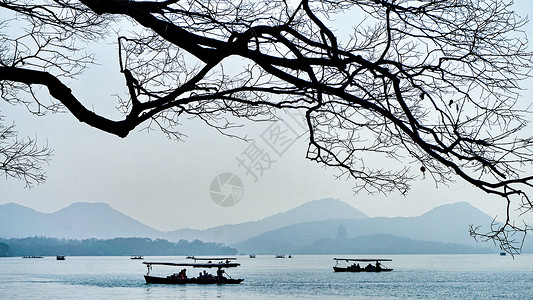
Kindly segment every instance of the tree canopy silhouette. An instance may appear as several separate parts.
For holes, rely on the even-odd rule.
[[[179,119],[193,116],[227,135],[235,118],[252,120],[274,120],[279,109],[298,110],[305,118],[309,142],[306,158],[340,170],[339,176],[353,177],[356,191],[407,193],[413,180],[429,175],[436,184],[448,184],[459,178],[489,194],[500,196],[508,204],[505,224],[494,223],[489,233],[480,233],[476,227],[471,228],[473,236],[501,241],[501,247],[511,252],[519,250],[515,233],[525,234],[531,228],[526,224],[515,224],[510,210],[517,205],[524,213],[533,208],[529,195],[533,182],[533,177],[522,171],[532,163],[533,139],[526,130],[528,106],[520,102],[521,84],[531,73],[532,57],[523,28],[527,21],[513,11],[512,0],[324,0],[320,1],[254,0],[194,0],[188,1],[78,0],[5,1],[0,1],[0,9],[13,17],[3,20],[0,53],[0,89],[3,100],[27,105],[33,113],[66,109],[80,121],[123,138],[139,126],[159,129],[171,137],[181,138]],[[116,39],[116,55],[127,93],[119,98],[119,108],[125,116],[120,120],[113,120],[83,105],[83,96],[70,89],[66,80],[77,76],[94,62],[92,54],[81,51],[87,46],[110,38]],[[46,86],[52,102],[33,89],[37,86]],[[17,33],[9,28],[18,23],[24,30]],[[374,157],[384,158],[376,163]]]

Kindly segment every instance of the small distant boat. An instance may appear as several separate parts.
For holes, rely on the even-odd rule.
[[[63,255],[59,256],[56,256],[56,260],[65,260],[65,256],[61,256]]]
[[[506,252],[500,252],[500,256],[506,256]]]
[[[390,259],[360,259],[334,258],[336,264],[333,268],[335,272],[389,272],[394,269],[384,267],[381,262],[386,261],[393,261]],[[341,267],[338,265],[341,260],[347,263],[354,262],[354,263],[345,267]],[[368,262],[368,265],[361,267],[358,262],[362,262],[364,263]],[[370,264],[375,261],[375,265]]]
[[[250,253],[249,258],[256,258],[256,255],[251,254]]]
[[[230,262],[230,258],[193,258],[196,260],[208,260],[209,262],[205,263],[181,263],[159,262],[143,262],[143,264],[147,265],[148,271],[144,277],[147,284],[239,284],[245,279],[235,279],[230,277],[222,268],[227,268],[236,267],[240,265],[239,263],[234,263]],[[149,274],[154,265],[172,266],[177,267],[208,268],[217,268],[217,275],[214,276],[205,272],[197,276],[199,277],[188,277],[187,274],[186,269],[181,269],[180,273],[174,273],[165,277],[153,276]],[[213,263],[210,261],[216,261],[218,260],[223,260],[217,263]],[[224,276],[225,273],[228,277]]]
[[[276,255],[275,258],[285,258],[285,255]]]
[[[290,256],[289,254],[288,258],[292,258],[291,254]]]
[[[43,258],[43,256],[23,256],[23,258]]]
[[[130,259],[135,259],[140,260],[138,259],[143,259],[143,256],[131,256]]]

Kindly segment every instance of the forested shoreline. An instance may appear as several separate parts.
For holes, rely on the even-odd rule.
[[[188,241],[186,240],[181,240],[176,243],[163,239],[135,238],[93,239],[74,240],[72,239],[62,239],[42,237],[27,237],[29,238],[9,239],[0,239],[0,257],[25,256],[54,256],[58,255],[77,256],[110,256],[133,255],[149,255],[153,256],[176,255],[205,255],[216,254],[233,255],[237,253],[237,250],[220,243],[203,242],[199,240]]]

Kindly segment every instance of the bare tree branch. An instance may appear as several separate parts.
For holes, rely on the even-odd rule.
[[[17,133],[14,129],[15,125],[5,126],[2,117],[0,117],[0,173],[6,177],[11,177],[25,181],[26,187],[31,187],[35,184],[39,184],[44,182],[46,178],[43,168],[43,164],[49,161],[52,152],[47,146],[39,147],[35,139],[28,138],[18,139]]]
[[[278,109],[297,109],[305,112],[309,135],[307,158],[339,170],[339,175],[354,178],[355,191],[407,193],[413,180],[427,174],[438,184],[448,184],[458,178],[527,212],[533,208],[530,198],[533,176],[523,173],[524,167],[533,164],[533,137],[527,132],[529,107],[519,102],[522,80],[529,78],[533,61],[523,29],[526,20],[513,11],[512,1],[494,0],[412,1],[361,0],[243,1],[134,1],[114,0],[44,1],[29,4],[19,1],[0,1],[0,7],[26,19],[31,29],[17,37],[8,36],[0,49],[0,86],[3,99],[33,104],[44,110],[60,108],[41,104],[36,96],[24,101],[19,92],[30,92],[33,85],[47,86],[51,96],[81,121],[101,130],[123,137],[139,126],[159,128],[170,137],[180,138],[179,120],[185,116],[199,118],[223,133],[236,124],[228,121],[228,116],[251,120],[273,120]],[[75,77],[93,62],[91,55],[70,56],[64,53],[78,53],[84,43],[97,42],[109,35],[107,27],[120,26],[122,19],[133,23],[134,33],[117,33],[118,59],[128,95],[119,97],[119,110],[125,114],[122,120],[111,120],[87,109],[68,87],[63,78]],[[480,233],[476,226],[470,232],[475,236],[499,241],[503,248],[512,252],[520,249],[512,244],[512,233],[527,233],[531,228],[526,224],[516,225],[509,216],[502,224],[495,222],[489,233]],[[353,24],[335,22],[334,17],[352,16]]]

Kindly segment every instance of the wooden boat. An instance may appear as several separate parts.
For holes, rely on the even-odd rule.
[[[147,274],[144,276],[146,283],[155,284],[240,284],[244,279],[236,279],[224,276],[224,274],[228,274],[222,269],[227,268],[236,267],[240,265],[239,263],[232,263],[229,258],[190,258],[197,260],[208,260],[208,263],[181,263],[159,262],[142,262],[147,266],[148,270]],[[179,273],[174,273],[168,276],[164,277],[149,275],[154,265],[181,267],[203,268],[206,269],[217,268],[217,275],[214,276],[205,272],[205,271],[196,277],[187,277],[186,269],[182,269]],[[211,262],[221,260],[220,262],[216,263]]]
[[[338,258],[334,258],[336,264],[333,268],[335,272],[389,272],[394,269],[384,267],[381,262],[386,261],[393,261],[390,259],[360,259]],[[343,267],[339,266],[339,261],[343,261],[347,263],[354,262],[347,266]],[[358,262],[369,263],[365,266],[361,267]],[[375,261],[375,265],[370,264]]]
[[[256,255],[251,254],[250,253],[249,258],[256,258]]]
[[[276,255],[275,258],[285,258],[285,255]]]
[[[45,258],[42,256],[23,256],[23,258]]]
[[[56,255],[56,260],[65,260],[65,256],[59,255],[57,257]]]
[[[130,259],[135,259],[140,260],[138,259],[143,259],[143,256],[131,256]]]

